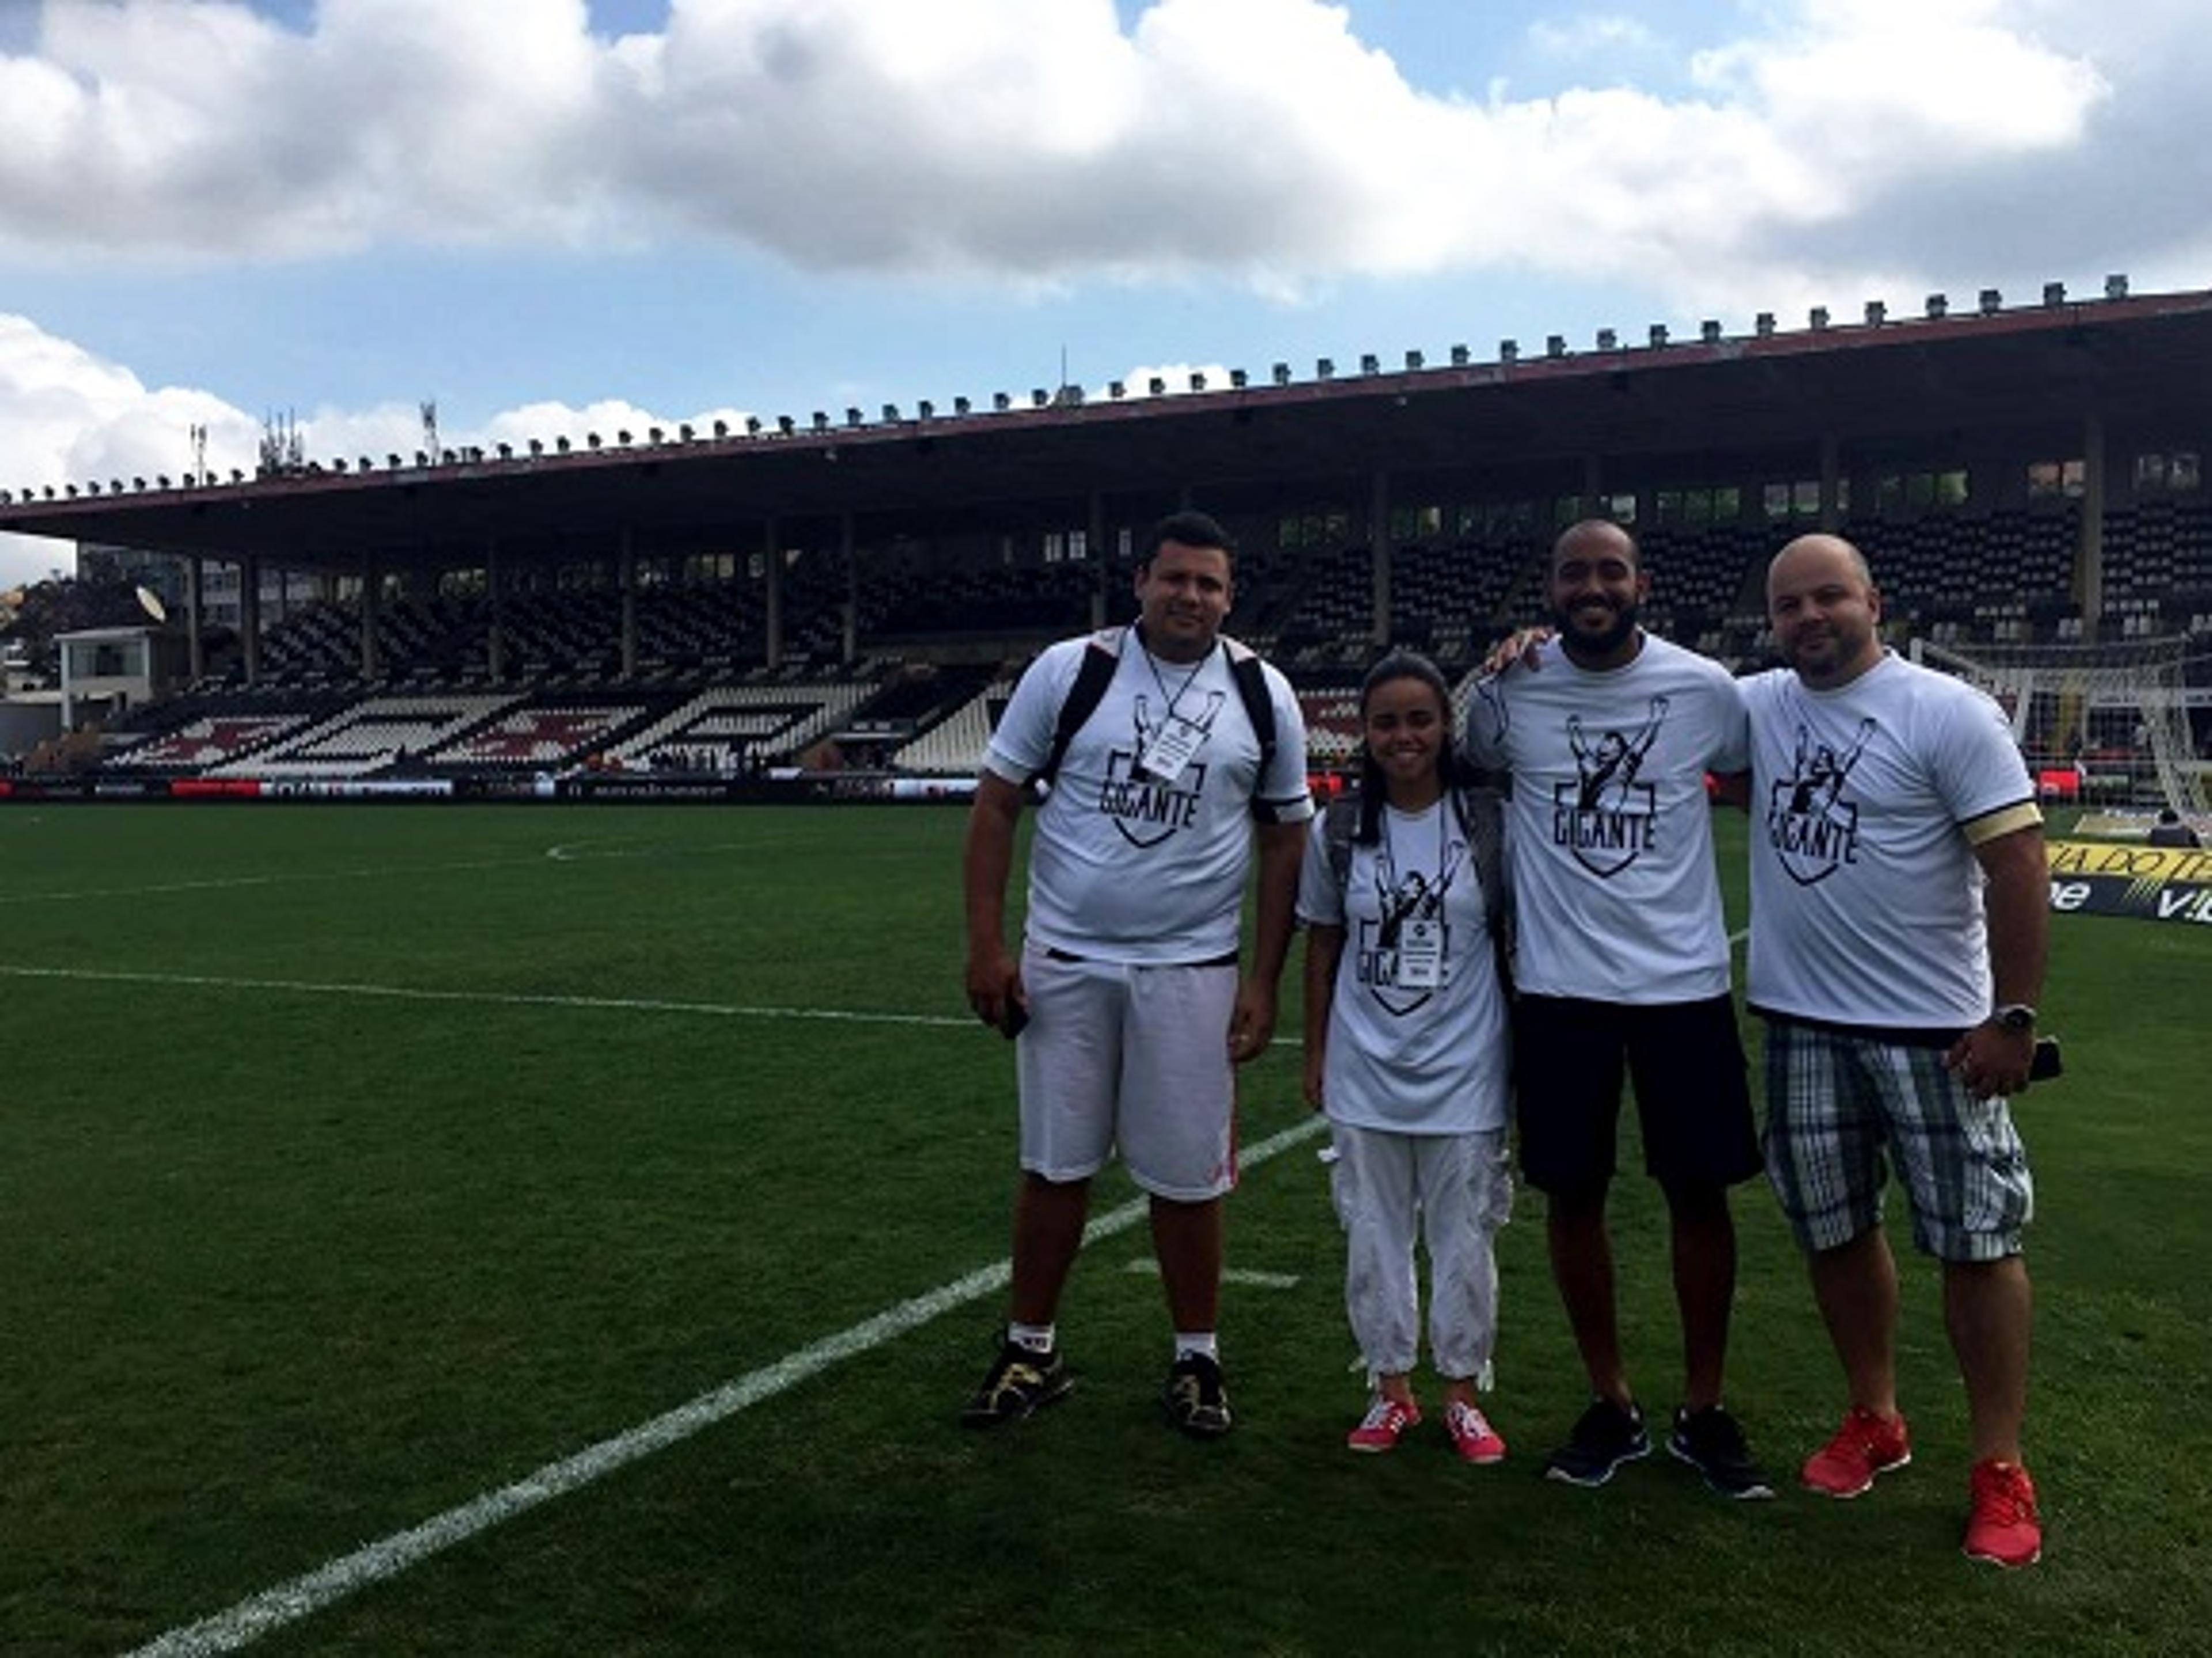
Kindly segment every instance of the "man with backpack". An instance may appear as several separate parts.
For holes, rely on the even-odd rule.
[[[1073,1382],[1055,1338],[1057,1302],[1082,1241],[1091,1180],[1115,1151],[1150,1201],[1152,1238],[1176,1335],[1163,1404],[1173,1425],[1196,1438],[1219,1437],[1232,1425],[1216,1338],[1222,1248],[1220,1200],[1235,1181],[1232,1066],[1258,1057],[1272,1040],[1310,802],[1303,722],[1287,680],[1220,630],[1233,600],[1233,541],[1210,517],[1186,511],[1163,519],[1149,534],[1134,581],[1140,616],[1132,627],[1061,642],[1044,651],[1021,679],[988,747],[964,847],[968,1000],[980,1019],[1017,1039],[1022,1175],[1015,1214],[1010,1320],[1000,1351],[961,1420],[979,1428],[1020,1419],[1067,1394]],[[1021,807],[1036,783],[1046,784],[1030,859],[1026,932],[1018,959],[1005,940],[1005,903]],[[1255,843],[1259,872],[1255,942],[1249,972],[1238,975],[1241,903]]]

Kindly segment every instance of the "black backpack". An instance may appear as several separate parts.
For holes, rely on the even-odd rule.
[[[1060,708],[1046,762],[1030,778],[1031,787],[1054,780],[1074,737],[1098,707],[1117,670],[1130,629],[1124,627],[1104,629],[1090,637],[1077,674]],[[1239,642],[1224,636],[1220,641],[1227,653],[1232,679],[1261,751],[1255,781],[1265,776],[1278,744],[1274,710],[1259,655]]]

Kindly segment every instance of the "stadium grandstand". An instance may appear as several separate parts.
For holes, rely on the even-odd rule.
[[[2033,759],[2065,787],[2202,812],[2212,726],[2212,507],[2202,470],[2212,438],[2212,291],[2142,295],[2116,276],[2095,295],[1928,297],[1918,315],[1759,317],[1751,331],[1521,343],[1249,374],[953,404],[592,437],[586,443],[271,461],[259,473],[84,481],[0,490],[0,528],[167,560],[176,601],[149,623],[179,669],[124,688],[101,680],[67,703],[82,770],[116,786],[259,780],[733,780],[832,771],[914,778],[970,776],[1020,667],[1046,641],[1127,616],[1133,541],[1161,513],[1192,504],[1222,518],[1242,542],[1233,630],[1275,657],[1301,691],[1322,767],[1352,751],[1352,686],[1382,643],[1413,644],[1464,677],[1495,635],[1536,613],[1541,556],[1560,525],[1595,513],[1632,525],[1655,581],[1649,626],[1743,671],[1766,659],[1763,571],[1783,541],[1813,527],[1838,530],[1866,550],[1884,593],[1892,642],[1987,682],[2010,706]],[[204,602],[215,571],[237,601],[235,628],[210,627]],[[271,577],[286,599],[271,618],[259,599]]]

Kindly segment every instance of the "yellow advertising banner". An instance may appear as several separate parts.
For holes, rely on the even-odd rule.
[[[2118,914],[2212,925],[2212,850],[2148,847],[2139,844],[2057,841],[2046,846],[2051,877],[2051,908],[2057,912]]]

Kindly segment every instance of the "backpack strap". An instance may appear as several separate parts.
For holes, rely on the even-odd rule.
[[[1079,670],[1060,707],[1045,762],[1029,780],[1032,787],[1054,781],[1074,738],[1099,706],[1115,674],[1130,629],[1114,627],[1092,635],[1087,642]],[[1277,746],[1275,712],[1260,656],[1241,642],[1222,637],[1233,683],[1261,752],[1255,785],[1267,774]],[[1255,816],[1265,816],[1257,804],[1255,793]]]
[[[1127,629],[1111,628],[1093,635],[1087,642],[1076,677],[1060,706],[1048,756],[1042,766],[1030,778],[1030,786],[1048,785],[1054,780],[1073,738],[1098,707],[1116,671]]]

